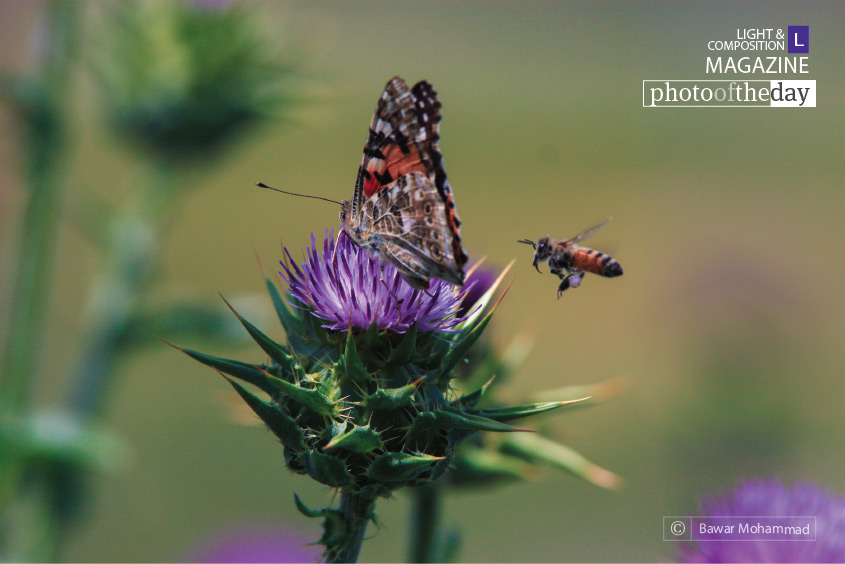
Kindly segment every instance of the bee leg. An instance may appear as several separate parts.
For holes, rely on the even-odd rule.
[[[569,275],[564,273],[564,269],[561,267],[552,267],[550,262],[550,272],[555,275],[561,278],[562,281],[557,291],[557,298],[560,299],[562,292],[569,288]]]
[[[557,293],[557,298],[559,299],[564,291],[570,288],[577,288],[580,284],[584,273],[585,272],[579,269],[571,269],[568,275],[562,278],[562,282],[559,286]]]
[[[562,293],[570,287],[570,275],[563,278],[561,283],[558,288],[557,293],[557,299],[560,299]]]

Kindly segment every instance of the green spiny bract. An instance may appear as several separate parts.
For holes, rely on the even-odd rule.
[[[600,487],[612,490],[620,488],[623,480],[615,474],[591,462],[576,451],[544,436],[542,427],[538,433],[500,434],[478,433],[463,442],[453,458],[444,485],[460,488],[488,487],[518,480],[535,479],[545,467],[564,471]],[[562,406],[587,407],[600,403],[618,394],[621,386],[619,379],[597,384],[569,386],[541,393],[534,399],[547,401],[503,408],[502,395],[496,393],[517,367],[521,365],[530,347],[524,337],[518,337],[500,354],[487,339],[482,339],[472,350],[467,361],[456,366],[457,381],[453,380],[454,387],[466,391],[460,401],[467,406],[473,406],[468,412],[503,422],[552,410]],[[495,382],[489,378],[492,373],[496,375]]]

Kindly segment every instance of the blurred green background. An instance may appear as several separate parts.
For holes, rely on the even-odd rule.
[[[552,471],[526,483],[447,496],[444,521],[463,533],[462,561],[649,561],[672,558],[674,547],[662,540],[662,515],[694,514],[698,496],[727,489],[743,478],[773,476],[844,490],[845,344],[843,146],[845,77],[841,3],[740,3],[282,2],[248,5],[278,22],[302,60],[303,100],[286,119],[260,129],[223,157],[199,171],[166,239],[153,294],[179,293],[203,299],[264,291],[254,249],[271,269],[280,257],[280,240],[293,249],[306,246],[309,233],[337,226],[337,209],[323,202],[285,197],[253,187],[258,179],[284,189],[337,199],[350,198],[372,110],[384,84],[392,75],[433,82],[443,103],[442,150],[462,221],[465,249],[500,267],[515,257],[512,287],[495,318],[494,337],[503,345],[523,331],[537,336],[534,350],[507,388],[514,402],[546,389],[627,376],[626,392],[600,407],[546,420],[564,442],[626,479],[624,488],[615,494]],[[170,561],[182,559],[196,542],[236,524],[286,520],[310,541],[319,537],[319,523],[301,518],[291,502],[295,491],[314,507],[330,503],[332,492],[285,470],[282,450],[265,430],[236,424],[224,404],[235,395],[215,373],[155,341],[120,363],[105,419],[136,451],[127,471],[100,477],[64,558],[73,561]],[[707,40],[732,38],[738,28],[784,28],[788,25],[811,26],[810,68],[819,90],[816,109],[643,109],[640,100],[642,79],[703,78]],[[57,248],[39,401],[58,401],[61,375],[75,358],[80,310],[99,254],[71,220],[61,222]],[[131,195],[136,156],[105,129],[89,79],[77,88],[65,207],[92,194],[116,204]],[[612,281],[593,277],[555,301],[556,278],[531,269],[531,252],[516,239],[573,235],[609,215],[614,221],[588,242],[620,260],[626,276]],[[0,228],[4,266],[19,228],[24,201],[14,120],[2,107],[0,115]],[[0,6],[0,65],[6,72],[26,70],[42,3],[3,2]],[[364,546],[362,559],[401,562],[406,548],[409,499],[402,494],[377,506],[382,528]],[[263,354],[247,346],[214,353],[259,361]],[[276,323],[264,327],[280,338]]]

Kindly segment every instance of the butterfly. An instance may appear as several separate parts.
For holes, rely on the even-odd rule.
[[[451,188],[447,180],[439,145],[440,110],[441,104],[432,85],[426,81],[419,82],[409,89],[404,79],[393,77],[385,87],[371,122],[351,201],[342,200],[340,215],[342,230],[356,244],[381,260],[395,266],[406,281],[415,289],[428,290],[430,278],[438,278],[458,286],[463,285],[467,256],[461,245],[460,230],[461,222],[457,214]]]

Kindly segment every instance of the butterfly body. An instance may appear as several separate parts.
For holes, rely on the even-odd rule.
[[[395,76],[385,87],[372,120],[352,200],[342,202],[340,216],[344,231],[357,245],[371,253],[381,261],[393,264],[413,288],[428,289],[430,277],[439,278],[458,286],[464,284],[463,268],[467,260],[460,238],[460,220],[457,215],[450,185],[447,181],[439,146],[440,103],[432,86],[427,82],[418,82],[411,90],[401,78]]]
[[[550,272],[558,276],[562,281],[558,288],[558,299],[565,290],[578,287],[582,281],[583,275],[587,272],[610,278],[623,275],[623,270],[618,261],[605,253],[578,245],[577,242],[596,230],[604,226],[608,222],[605,222],[585,231],[573,238],[567,239],[544,237],[535,242],[526,239],[518,242],[530,244],[535,248],[533,266],[539,271],[539,262],[548,261]]]

